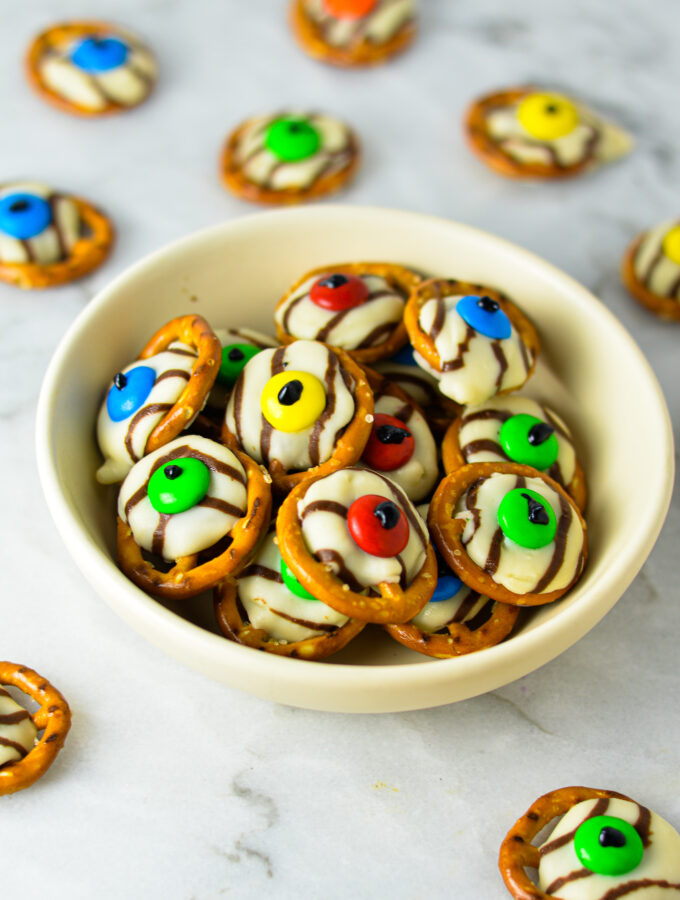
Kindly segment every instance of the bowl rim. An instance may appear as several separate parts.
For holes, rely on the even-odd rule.
[[[69,553],[97,593],[139,632],[143,621],[143,637],[194,668],[223,664],[231,654],[234,664],[243,667],[242,682],[247,682],[248,672],[257,672],[258,680],[288,679],[296,667],[313,665],[315,687],[322,691],[380,690],[383,695],[413,688],[414,700],[402,697],[400,702],[378,704],[381,709],[411,709],[446,704],[462,697],[427,704],[417,700],[418,692],[460,680],[481,678],[480,689],[464,692],[465,698],[486,692],[527,674],[554,658],[579,640],[613,607],[644,564],[662,528],[670,502],[674,473],[674,450],[672,424],[661,387],[646,357],[618,318],[584,286],[552,264],[524,248],[481,229],[433,215],[384,207],[321,204],[270,211],[257,211],[200,230],[166,244],[122,271],[88,303],[63,334],[44,375],[37,404],[35,442],[39,476],[47,505]],[[663,439],[658,445],[659,459],[650,476],[648,503],[640,512],[639,537],[624,566],[611,567],[602,573],[596,585],[560,614],[484,652],[443,660],[423,660],[436,665],[395,663],[381,664],[316,663],[265,653],[252,653],[252,649],[229,641],[181,617],[135,587],[96,544],[61,489],[51,442],[57,406],[55,386],[68,360],[71,344],[118,290],[178,251],[190,251],[209,240],[227,240],[233,232],[257,231],[272,223],[304,220],[306,225],[341,219],[344,225],[368,217],[385,217],[418,227],[425,225],[449,230],[452,240],[463,232],[541,272],[543,277],[568,291],[625,342],[646,376],[650,409]],[[524,668],[516,662],[522,655],[533,662]],[[513,674],[509,679],[503,671],[513,663]],[[295,705],[321,707],[316,704],[301,702]],[[198,655],[202,663],[186,659]],[[117,596],[115,604],[107,598]],[[343,708],[338,704],[324,708]]]

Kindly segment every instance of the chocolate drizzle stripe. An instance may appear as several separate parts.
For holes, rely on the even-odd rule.
[[[260,453],[261,458],[267,465],[270,461],[269,456],[273,427],[261,411]],[[272,355],[270,367],[270,378],[284,371],[284,356],[286,351],[286,347],[278,347]]]
[[[171,353],[182,356],[197,358],[197,354],[193,351],[188,349],[184,349],[180,347],[174,347],[170,346],[163,352]]]
[[[344,583],[349,585],[350,590],[359,593],[364,590],[364,586],[359,583],[351,571],[346,568],[344,557],[338,551],[331,548],[323,548],[316,551],[314,555],[320,562],[334,565],[337,569],[337,573],[336,577]]]
[[[463,622],[466,617],[474,606],[479,596],[477,592],[470,590],[469,591],[460,603],[454,615],[447,624],[458,623]]]
[[[225,514],[236,518],[240,518],[245,514],[245,510],[220,498],[209,496],[205,496],[196,506],[204,508],[214,509]]]
[[[481,512],[478,507],[471,510],[471,516],[472,528],[469,537],[465,539],[461,538],[461,541],[464,547],[473,539],[481,524]]]
[[[529,352],[527,347],[523,339],[519,337],[517,342],[519,347],[520,353],[521,354],[523,367],[525,372],[528,372],[531,366],[531,361],[529,357]]]
[[[171,514],[160,513],[156,527],[152,539],[151,552],[159,556],[163,556],[165,533]]]
[[[423,550],[427,546],[429,539],[423,528],[422,521],[407,499],[404,495],[400,493],[395,484],[378,472],[373,472],[373,474],[380,478],[389,490],[396,503],[406,516],[412,529],[414,529],[420,540]]]
[[[495,601],[489,599],[478,611],[475,615],[468,620],[464,622],[470,631],[474,631],[482,627],[491,617],[495,605]]]
[[[12,698],[11,697],[11,695],[4,687],[0,686],[0,696],[4,696]]]
[[[66,238],[60,223],[58,206],[62,198],[61,195],[53,194],[49,196],[48,201],[52,215],[52,225],[56,234],[59,247],[59,259],[65,259],[69,252],[67,244]]]
[[[466,331],[466,335],[463,341],[458,344],[456,357],[451,360],[444,361],[441,365],[441,372],[447,372],[454,371],[464,366],[464,355],[468,352],[470,343],[477,333],[469,324]]]
[[[540,856],[542,857],[556,850],[572,841],[579,827],[586,821],[591,818],[602,815],[607,811],[610,802],[609,798],[604,797],[598,799],[586,816],[579,822],[577,826],[570,831],[544,844],[539,850]]]
[[[495,531],[492,538],[486,560],[483,568],[488,574],[493,575],[497,570],[500,558],[503,538],[503,531],[499,526]]]
[[[190,377],[190,372],[180,369],[168,369],[159,374],[156,378],[154,386],[160,382],[172,378],[180,378],[183,380],[188,381]]]
[[[400,566],[399,586],[403,590],[405,590],[407,586],[407,572],[405,564],[403,560],[399,554],[395,557],[398,562]]]
[[[571,507],[567,501],[559,494],[560,512],[560,516],[554,541],[555,545],[552,557],[547,569],[543,576],[534,588],[532,593],[540,593],[548,587],[558,572],[564,560],[567,538],[572,519]]]
[[[30,239],[18,239],[25,252],[29,262],[36,262],[36,257],[31,244]]]
[[[595,873],[587,868],[582,868],[580,869],[574,870],[564,876],[559,877],[546,887],[545,892],[547,894],[551,894],[558,890],[566,884],[591,876]]]
[[[312,502],[305,507],[300,516],[300,521],[304,521],[308,516],[316,512],[324,512],[333,513],[345,519],[348,513],[348,508],[339,502],[328,500],[318,500]]]
[[[324,342],[328,341],[330,335],[337,325],[339,325],[347,315],[351,312],[351,307],[338,312],[328,320],[325,324],[317,333],[315,339]]]
[[[680,891],[680,883],[671,883],[664,879],[654,880],[655,879],[643,878],[645,879],[631,880],[615,887],[611,889],[599,899],[602,900],[617,900],[621,897],[634,892],[638,890],[650,887],[659,887],[676,891]]]
[[[468,489],[466,496],[466,507],[472,510],[475,506],[478,491],[485,479],[481,477],[472,483]]]
[[[128,427],[125,437],[124,443],[127,451],[133,462],[137,462],[140,458],[133,449],[133,445],[134,433],[140,422],[149,416],[159,414],[164,415],[172,408],[172,404],[168,403],[154,403],[143,407],[134,415]]]
[[[20,710],[16,712],[5,714],[0,714],[0,725],[15,725],[30,718],[30,715],[27,710]]]
[[[441,396],[436,387],[426,380],[425,372],[421,375],[386,370],[382,373],[391,380],[399,384],[411,385],[423,391],[429,399],[429,402],[438,401]]]
[[[291,300],[286,308],[282,318],[282,326],[285,331],[290,334],[290,317],[296,306],[310,295],[306,293],[298,296]]]
[[[280,610],[274,608],[270,606],[269,608],[272,613],[292,623],[311,630],[331,633],[335,631],[338,626],[328,623],[319,623],[292,616]]]
[[[320,439],[327,421],[331,418],[335,410],[337,397],[334,385],[336,374],[339,367],[338,357],[329,350],[327,367],[324,378],[326,397],[326,404],[321,414],[315,423],[310,436],[308,448],[309,456],[312,467],[320,464]]]
[[[650,844],[650,831],[651,813],[649,809],[638,804],[638,808],[639,812],[637,821],[633,825],[633,826],[640,836],[644,847],[647,848]]]
[[[474,454],[482,452],[491,452],[506,459],[507,457],[499,443],[489,438],[480,438],[469,442],[461,447],[461,452],[466,458]]]
[[[508,361],[499,339],[491,341],[491,347],[499,366],[499,371],[496,380],[496,387],[500,390],[505,372],[508,368]]]
[[[497,420],[502,423],[511,418],[513,414],[510,412],[491,409],[487,409],[478,411],[467,413],[462,417],[461,430],[469,423],[474,421]]]
[[[239,580],[248,577],[260,577],[276,583],[283,584],[283,579],[280,573],[266,566],[256,563],[252,563],[243,570],[239,577]]]
[[[384,340],[379,340],[385,336],[391,334],[397,326],[399,322],[384,322],[373,328],[359,344],[357,349],[361,349],[374,346],[384,342]]]
[[[242,429],[242,412],[243,396],[245,379],[242,371],[238,378],[233,392],[234,402],[233,408],[234,422],[237,440],[240,446],[244,445]]]
[[[19,743],[11,740],[11,739],[0,736],[0,746],[8,747],[15,750],[19,754],[21,758],[25,757],[29,751],[29,750]]]

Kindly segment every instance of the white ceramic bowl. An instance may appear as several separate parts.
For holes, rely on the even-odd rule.
[[[45,376],[37,416],[37,453],[41,480],[51,513],[70,553],[95,591],[141,634],[179,660],[213,678],[265,698],[300,706],[333,711],[377,712],[421,708],[456,701],[497,688],[545,664],[587,633],[620,597],[646,559],[660,531],[669,501],[673,475],[672,432],[663,396],[648,363],[619,321],[584,288],[550,265],[518,247],[470,227],[420,215],[389,210],[335,206],[318,206],[253,215],[203,231],[161,250],[123,273],[88,305],[63,338]],[[185,602],[181,608],[149,598],[124,577],[114,563],[114,497],[93,479],[99,459],[94,437],[95,416],[111,374],[134,357],[149,335],[170,318],[189,312],[201,313],[215,326],[250,326],[273,333],[272,314],[275,301],[304,270],[324,264],[358,259],[395,261],[435,275],[484,282],[508,292],[535,321],[542,340],[542,360],[528,392],[551,403],[573,427],[588,481],[590,556],[584,577],[566,598],[532,613],[514,635],[499,646],[456,659],[432,660],[402,647],[374,628],[367,630],[330,662],[316,663],[275,656],[229,642],[215,632],[209,598]]]

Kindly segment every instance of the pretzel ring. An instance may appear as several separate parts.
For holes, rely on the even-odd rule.
[[[434,550],[429,542],[425,542],[425,560],[408,587],[402,589],[398,584],[387,582],[378,583],[374,589],[379,595],[365,594],[351,588],[345,580],[351,573],[341,570],[339,576],[333,575],[330,564],[320,562],[308,549],[298,515],[298,503],[303,500],[308,490],[325,476],[315,476],[297,485],[283,502],[277,518],[277,534],[281,555],[302,586],[315,597],[348,617],[379,624],[409,621],[429,600],[436,586],[437,566]],[[387,494],[393,496],[410,520],[412,530],[417,529],[410,502],[401,489],[378,473],[370,473],[380,478],[387,488]],[[349,473],[363,469],[347,469]]]
[[[276,306],[275,317],[278,341],[286,345],[300,338],[321,341],[344,350],[359,364],[368,364],[390,357],[409,341],[403,321],[403,308],[410,293],[422,279],[418,274],[400,265],[385,263],[343,263],[315,268],[298,279]],[[317,282],[323,276],[329,278],[336,275],[351,276],[362,281],[367,276],[377,277],[382,280],[357,306],[346,308],[335,307],[324,310],[312,300],[312,284],[300,294],[299,289],[308,282]],[[387,319],[382,308],[386,294],[391,292],[403,299],[402,310],[394,321]],[[294,334],[290,330],[289,319],[295,310],[305,333]],[[313,328],[304,327],[307,310],[314,314]],[[349,325],[352,339],[343,340],[341,329]],[[359,323],[364,323],[363,331],[356,332]]]
[[[110,220],[102,213],[83,199],[69,194],[68,199],[72,201],[85,228],[84,233],[73,246],[66,258],[54,263],[42,264],[34,262],[18,263],[0,261],[0,280],[24,289],[45,289],[66,283],[81,278],[104,262],[111,250],[115,237],[115,230]]]
[[[510,830],[501,845],[499,855],[499,868],[507,888],[516,900],[555,900],[555,895],[546,894],[530,878],[525,871],[526,867],[538,869],[540,858],[539,848],[531,843],[537,834],[556,817],[562,816],[578,803],[594,799],[618,799],[633,802],[629,797],[620,793],[603,789],[596,789],[578,786],[569,786],[547,793],[536,800],[529,809],[515,824]]]
[[[246,476],[246,512],[235,523],[225,536],[231,539],[221,552],[204,562],[199,562],[200,553],[178,558],[170,570],[165,573],[143,557],[141,548],[135,540],[130,526],[117,516],[117,541],[119,566],[139,588],[152,595],[171,598],[187,599],[215,586],[226,575],[236,572],[247,560],[256,547],[269,522],[271,510],[271,490],[266,476],[258,465],[246,455],[237,450],[232,450],[244,468]],[[152,473],[173,458],[171,454],[156,461]],[[175,459],[180,456],[183,448],[178,449]]]
[[[557,482],[535,469],[513,463],[478,463],[460,468],[442,480],[430,503],[428,522],[432,538],[443,558],[464,583],[479,593],[504,603],[522,606],[544,605],[557,599],[567,592],[581,576],[587,557],[587,531],[586,524],[575,502]],[[494,475],[513,475],[520,479],[530,479],[543,482],[544,487],[556,493],[561,512],[554,541],[553,555],[535,587],[541,587],[541,581],[547,587],[555,578],[564,559],[565,549],[572,523],[576,520],[582,535],[582,544],[574,565],[574,573],[566,585],[557,589],[516,593],[494,580],[490,573],[472,561],[463,542],[463,533],[466,527],[465,518],[455,517],[457,503],[477,481],[481,484]],[[503,533],[499,526],[494,537],[499,534],[497,552],[502,553]]]
[[[645,232],[636,237],[628,246],[623,257],[621,268],[621,276],[624,285],[634,298],[641,304],[653,313],[667,320],[680,321],[680,303],[676,297],[657,294],[650,290],[640,279],[635,270],[635,259],[646,234]]]
[[[9,794],[29,787],[44,774],[51,765],[63,745],[71,723],[71,713],[67,702],[60,692],[38,674],[29,668],[9,662],[0,662],[0,685],[10,685],[19,689],[40,705],[39,709],[30,716],[38,731],[44,732],[32,749],[20,761],[7,763],[0,768],[0,795]]]
[[[96,117],[114,114],[138,105],[150,95],[155,83],[155,62],[148,48],[128,31],[106,22],[77,20],[55,25],[45,30],[34,39],[28,49],[25,61],[25,70],[30,85],[40,97],[62,111],[85,117]],[[114,99],[103,86],[99,85],[96,77],[82,71],[83,78],[91,89],[95,88],[101,96],[102,105],[95,108],[70,100],[49,84],[42,70],[44,62],[54,56],[60,57],[79,39],[88,37],[101,38],[113,37],[126,43],[139,55],[135,67],[127,66],[128,72],[137,80],[141,95],[128,103],[123,102],[122,98]],[[73,65],[73,71],[79,72],[79,68]],[[144,71],[139,66],[143,61]]]

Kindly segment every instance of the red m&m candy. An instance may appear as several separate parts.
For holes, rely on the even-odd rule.
[[[362,279],[356,276],[336,273],[324,276],[316,281],[310,291],[310,298],[316,305],[331,311],[343,311],[360,305],[365,302],[369,295],[369,291]]]
[[[337,18],[352,19],[359,19],[371,13],[377,4],[377,0],[324,0],[324,5],[327,13]]]
[[[403,511],[392,501],[378,495],[365,495],[352,503],[348,511],[347,522],[351,536],[359,548],[370,555],[387,558],[399,554],[407,545],[409,538],[409,525]]]
[[[361,458],[365,464],[378,471],[392,471],[406,464],[411,458],[414,452],[415,444],[413,436],[402,420],[393,416],[382,413],[375,413],[372,431]]]

